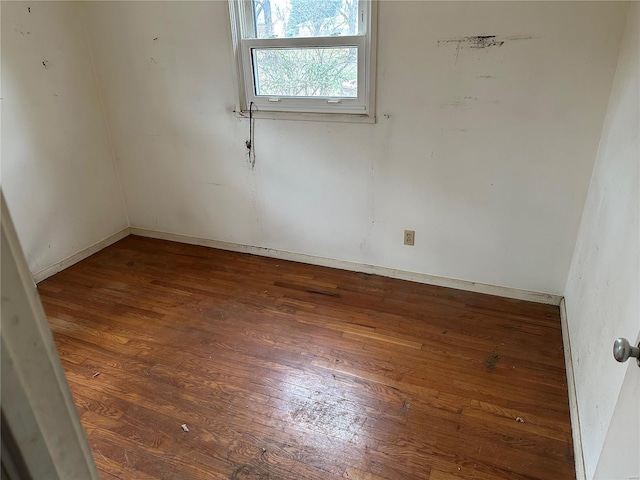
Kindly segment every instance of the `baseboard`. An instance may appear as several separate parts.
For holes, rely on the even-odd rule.
[[[557,295],[534,292],[462,280],[448,278],[372,265],[340,260],[261,247],[245,245],[177,234],[131,227],[131,234],[141,236],[238,252],[334,268],[372,274],[433,285],[527,301],[555,305],[559,305],[562,297]]]
[[[566,307],[564,297],[560,303],[560,311],[564,351],[565,364],[568,392],[572,431],[576,473],[576,480],[586,480],[586,477],[580,427],[579,413],[571,352],[571,348],[567,318]]]
[[[32,275],[35,283],[38,283],[53,275],[86,258],[120,240],[124,238],[130,234],[130,230],[128,227],[88,247],[77,253],[61,261]]]

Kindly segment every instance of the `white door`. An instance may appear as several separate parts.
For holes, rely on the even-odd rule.
[[[621,364],[620,368],[627,368],[624,380],[596,469],[595,479],[604,480],[640,480],[640,368],[635,359],[631,358],[626,364]],[[638,344],[637,338],[634,345]]]

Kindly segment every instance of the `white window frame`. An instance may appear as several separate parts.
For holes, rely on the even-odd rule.
[[[254,32],[251,0],[229,0],[229,7],[237,90],[236,113],[243,117],[249,115],[249,108],[253,102],[252,115],[257,118],[309,119],[347,121],[371,123],[375,122],[375,78],[376,56],[377,13],[377,0],[359,0],[358,31],[363,33],[358,35],[350,36],[275,38],[262,39],[250,38],[243,32]],[[357,97],[309,97],[259,96],[255,94],[252,59],[252,50],[263,48],[306,48],[349,47],[357,49],[358,73]]]

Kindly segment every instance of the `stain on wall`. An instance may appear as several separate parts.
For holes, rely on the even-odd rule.
[[[503,46],[505,43],[513,41],[530,40],[536,38],[529,35],[520,35],[501,37],[494,35],[474,35],[472,36],[467,36],[455,37],[447,39],[438,40],[438,46],[454,43],[465,48],[483,49],[487,48]]]
[[[437,41],[437,47],[451,44],[455,44],[455,63],[457,64],[460,52],[465,49],[482,50],[499,48],[510,42],[535,39],[535,37],[528,35],[520,35],[504,36],[502,37],[494,35],[473,35],[469,36],[462,36],[442,39]]]
[[[503,40],[497,39],[495,35],[485,35],[483,36],[469,36],[459,37],[448,39],[438,41],[438,45],[443,44],[453,43],[462,44],[469,48],[483,48],[498,47],[502,46],[506,42]]]

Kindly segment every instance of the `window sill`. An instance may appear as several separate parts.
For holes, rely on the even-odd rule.
[[[367,115],[359,114],[329,113],[313,113],[291,112],[259,111],[254,109],[251,116],[255,119],[286,120],[306,121],[327,122],[376,124],[376,117]],[[249,118],[249,111],[241,111],[233,110],[237,118]]]

